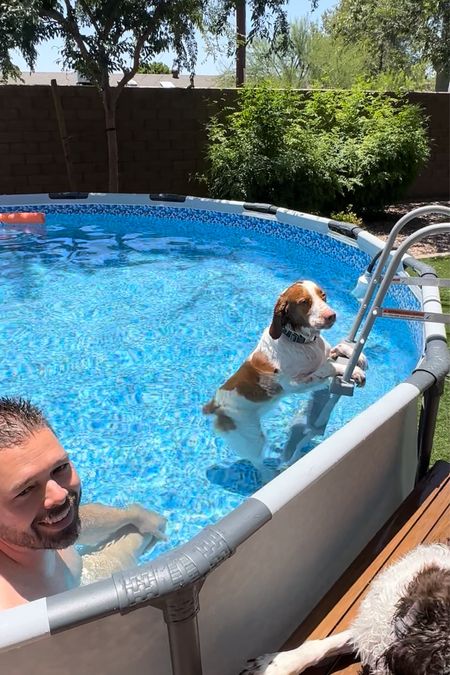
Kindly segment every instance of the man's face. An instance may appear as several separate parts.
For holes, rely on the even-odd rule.
[[[10,545],[34,549],[61,549],[72,545],[78,537],[80,524],[78,514],[80,495],[80,480],[65,451],[49,428],[42,428],[31,434],[23,444],[9,448],[0,448],[0,540]]]

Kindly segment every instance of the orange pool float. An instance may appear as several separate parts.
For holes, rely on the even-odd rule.
[[[41,212],[10,212],[8,213],[0,213],[0,223],[11,224],[45,224],[45,214]]]

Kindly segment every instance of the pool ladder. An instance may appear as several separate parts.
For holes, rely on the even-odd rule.
[[[354,349],[350,358],[339,357],[338,361],[345,365],[344,375],[334,377],[329,388],[315,391],[307,404],[306,410],[301,410],[293,420],[285,450],[287,466],[291,464],[301,457],[307,446],[315,436],[324,434],[332,412],[341,396],[353,396],[355,384],[351,379],[353,371],[363,350],[376,319],[380,317],[450,324],[450,315],[437,312],[387,308],[381,306],[392,283],[416,286],[450,287],[450,279],[438,278],[431,268],[421,277],[400,276],[398,272],[404,255],[411,245],[427,236],[445,233],[450,233],[450,222],[423,227],[405,239],[403,243],[394,251],[395,240],[402,227],[415,218],[427,214],[436,214],[450,216],[450,208],[438,204],[415,209],[405,215],[394,225],[384,247],[374,258],[363,276],[364,282],[367,286],[361,305],[346,341]],[[360,336],[356,336],[361,327]]]
[[[450,315],[439,312],[423,311],[404,309],[384,308],[382,304],[392,283],[413,286],[450,287],[450,279],[439,278],[431,273],[421,277],[399,276],[397,272],[402,262],[403,256],[413,244],[427,237],[450,232],[450,222],[426,226],[421,228],[409,236],[393,251],[397,235],[406,224],[415,218],[427,214],[436,214],[450,216],[450,208],[439,205],[430,205],[412,210],[398,221],[393,228],[379,256],[367,286],[361,305],[346,341],[354,347],[352,356],[347,360],[344,374],[333,379],[330,388],[330,394],[352,396],[356,384],[350,379],[377,317],[384,317],[398,319],[450,324]],[[356,336],[361,327],[360,336]],[[365,322],[362,322],[367,311]]]

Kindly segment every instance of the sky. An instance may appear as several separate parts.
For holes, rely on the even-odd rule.
[[[337,4],[337,0],[319,0],[318,7],[312,14],[310,0],[289,0],[287,7],[288,19],[291,21],[308,15],[314,20],[319,20],[323,12]],[[232,59],[227,59],[223,56],[216,60],[207,54],[205,46],[200,36],[198,37],[199,54],[196,69],[196,74],[207,75],[213,75],[222,73],[228,68],[232,67]],[[35,69],[36,72],[54,72],[63,70],[61,64],[57,64],[59,43],[55,41],[50,41],[41,45],[38,50],[38,56]],[[173,61],[173,54],[165,52],[154,58],[167,64],[171,68]],[[13,61],[22,71],[27,71],[27,67],[19,53],[15,52]],[[248,11],[247,24],[249,21],[249,13]]]

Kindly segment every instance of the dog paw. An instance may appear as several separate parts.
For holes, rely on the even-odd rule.
[[[351,378],[355,383],[357,387],[362,387],[365,385],[366,381],[366,376],[365,372],[358,366],[354,368]]]
[[[281,675],[282,671],[278,670],[274,662],[274,660],[277,654],[266,654],[254,659],[250,659],[247,663],[247,668],[241,671],[240,675]]]
[[[291,654],[287,652],[285,653],[280,653],[266,654],[254,659],[250,659],[247,663],[247,667],[241,671],[240,675],[296,675],[300,672],[298,668],[298,663],[294,663]]]
[[[351,358],[355,347],[356,346],[352,343],[344,341],[339,343],[330,350],[330,359],[335,360],[339,357]],[[368,370],[368,362],[366,357],[362,352],[358,359],[357,363],[358,367],[364,370]]]
[[[247,662],[247,666],[244,670],[240,671],[239,675],[261,675],[268,672],[266,668],[271,664],[271,658],[275,655],[264,655],[254,659],[249,659]]]
[[[359,367],[365,371],[368,370],[368,366],[369,368],[367,357],[363,354],[365,353],[361,353],[358,359],[357,364]]]

